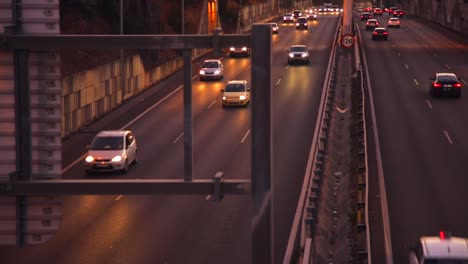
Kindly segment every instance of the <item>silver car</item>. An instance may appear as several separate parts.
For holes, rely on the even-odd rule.
[[[86,172],[89,173],[96,171],[121,171],[126,173],[130,164],[133,164],[137,162],[137,145],[136,140],[132,132],[128,130],[108,130],[106,131],[102,131],[96,135],[91,144],[88,148],[88,152],[85,159]]]
[[[214,79],[219,80],[223,78],[224,70],[223,64],[222,64],[221,60],[215,59],[211,59],[207,60],[203,60],[205,61],[200,65],[199,76],[200,81],[206,80],[209,79]]]
[[[292,45],[288,51],[288,64],[299,63],[309,64],[309,52],[308,48],[304,45]]]

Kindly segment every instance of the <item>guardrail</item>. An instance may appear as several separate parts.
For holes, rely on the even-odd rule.
[[[307,258],[313,255],[309,250],[313,247],[311,238],[313,231],[313,225],[316,220],[317,199],[320,186],[316,182],[319,178],[320,171],[323,170],[322,162],[324,157],[323,153],[325,143],[324,136],[327,132],[330,119],[329,115],[331,111],[332,101],[334,91],[330,89],[332,80],[334,76],[332,72],[335,66],[335,60],[336,48],[340,34],[342,17],[340,17],[331,50],[325,80],[322,91],[321,100],[320,104],[312,142],[303,183],[299,199],[284,258],[282,264],[296,263],[301,257],[299,253],[305,249],[304,256]],[[306,244],[311,245],[306,247]]]

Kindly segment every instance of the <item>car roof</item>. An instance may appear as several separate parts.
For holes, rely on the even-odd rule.
[[[204,60],[204,62],[220,62],[220,60],[218,59],[208,59]]]
[[[232,80],[227,83],[229,84],[245,84],[248,82],[245,80]]]
[[[298,19],[308,19],[306,17],[300,16],[302,17],[298,17]]]
[[[292,45],[291,48],[294,47],[307,47],[304,45]]]
[[[440,258],[445,258],[449,257],[455,259],[468,259],[468,239],[459,237],[453,237],[442,239],[436,236],[429,237],[423,237],[420,239],[425,257]]]
[[[382,27],[378,27],[373,30],[380,31],[378,30],[385,31],[386,31],[386,28]]]
[[[457,76],[453,73],[436,73],[436,74],[437,77],[442,76],[446,76],[455,77]]]
[[[371,22],[377,22],[377,19],[369,19],[366,21]]]
[[[128,132],[132,132],[128,130],[105,130],[100,132],[95,136],[98,137],[104,137],[109,136],[113,137],[118,136],[123,136]]]
[[[393,17],[388,20],[399,20],[399,18]]]

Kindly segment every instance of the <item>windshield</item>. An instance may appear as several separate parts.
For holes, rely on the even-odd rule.
[[[91,150],[119,150],[123,149],[123,137],[96,137],[93,141],[90,147]]]
[[[290,51],[293,52],[306,52],[307,50],[307,48],[305,47],[291,47]]]
[[[243,84],[228,84],[225,89],[225,92],[244,92],[245,90],[245,85]]]
[[[204,62],[201,67],[204,68],[218,68],[218,63],[216,62]]]
[[[439,82],[457,82],[457,79],[453,76],[439,76],[438,79]]]

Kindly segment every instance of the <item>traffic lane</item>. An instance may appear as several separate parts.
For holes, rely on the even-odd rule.
[[[96,133],[102,130],[109,129],[119,129],[132,120],[137,116],[157,102],[161,100],[182,84],[183,78],[183,71],[179,71],[157,84],[147,88],[139,94],[132,98],[127,100],[116,108],[100,117],[91,123],[82,127],[79,131],[71,133],[62,139],[62,167],[65,168],[82,156],[86,151],[86,147],[91,141]],[[198,74],[200,63],[205,59],[213,59],[221,57],[208,54],[192,62],[192,77]]]
[[[391,39],[397,43],[394,49],[385,44],[379,44],[381,49],[375,48],[376,43],[369,41],[367,47],[371,80],[374,88],[380,134],[382,143],[382,152],[389,204],[390,217],[395,260],[402,261],[407,258],[407,250],[404,245],[414,241],[420,235],[433,233],[442,226],[448,226],[447,215],[441,216],[440,212],[445,212],[450,206],[442,206],[438,210],[434,210],[434,206],[442,205],[447,197],[447,178],[441,177],[447,166],[454,168],[456,157],[448,151],[449,144],[444,138],[443,130],[439,122],[434,122],[434,118],[426,102],[427,90],[419,88],[414,81],[412,74],[403,65],[402,58],[421,56],[415,49],[405,53],[397,49],[398,45],[407,47],[414,42],[404,34],[397,34]],[[459,200],[459,195],[452,195],[450,199]],[[424,65],[431,64],[424,57]],[[401,149],[409,149],[405,153]]]
[[[275,247],[275,262],[282,263],[289,236],[300,191],[302,185],[313,135],[325,76],[334,35],[337,24],[339,18],[332,16],[324,16],[319,18],[317,27],[311,27],[305,35],[303,30],[295,32],[295,37],[306,35],[307,39],[303,42],[292,40],[292,44],[304,44],[310,48],[310,65],[295,65],[287,66],[287,52],[281,56],[274,57],[274,64],[285,66],[286,70],[279,81],[273,83],[273,157],[273,182],[274,186],[273,201],[273,207]]]

